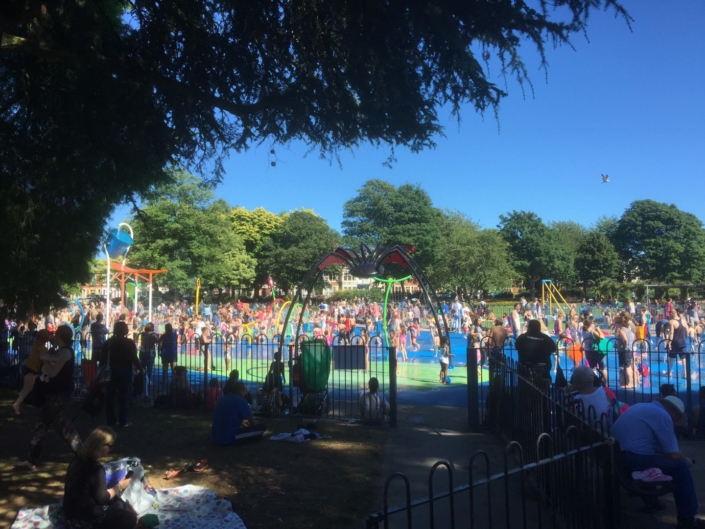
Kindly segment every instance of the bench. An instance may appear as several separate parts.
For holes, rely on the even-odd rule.
[[[619,481],[619,485],[628,492],[631,496],[638,496],[657,497],[668,494],[673,492],[673,481],[653,482],[647,482],[633,479],[630,473],[624,470],[621,459],[621,449],[618,442],[614,442],[614,467]]]

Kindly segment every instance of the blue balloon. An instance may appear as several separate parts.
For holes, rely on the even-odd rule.
[[[454,368],[454,364],[453,366],[452,364],[448,366],[449,371],[450,370],[453,370]]]
[[[449,377],[446,378],[446,383],[449,384],[451,383],[451,378]]]

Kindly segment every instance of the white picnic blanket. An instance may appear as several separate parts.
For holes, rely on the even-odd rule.
[[[168,489],[156,489],[157,495],[158,507],[154,512],[158,517],[160,523],[159,528],[180,529],[198,529],[202,528],[225,529],[246,529],[245,524],[238,515],[233,512],[231,502],[218,497],[214,490],[193,485],[185,485]],[[10,529],[44,529],[48,528],[61,529],[65,527],[60,518],[61,514],[61,503],[34,509],[24,509],[19,512],[13,524]]]

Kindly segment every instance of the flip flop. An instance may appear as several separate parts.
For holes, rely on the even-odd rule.
[[[186,470],[195,472],[199,473],[209,468],[207,459],[203,459],[195,463],[190,463],[185,466]]]
[[[180,468],[176,469],[171,469],[171,468],[167,471],[165,472],[164,479],[169,480],[176,477],[180,475],[185,471],[185,467]]]

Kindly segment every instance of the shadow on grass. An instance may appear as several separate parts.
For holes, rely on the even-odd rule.
[[[387,428],[371,428],[329,420],[319,420],[316,425],[317,432],[330,437],[301,444],[268,441],[268,436],[283,432],[294,432],[304,420],[297,417],[265,420],[268,427],[264,442],[236,447],[216,447],[210,442],[211,412],[204,410],[185,411],[132,408],[129,414],[134,426],[116,429],[118,436],[111,458],[134,456],[141,458],[153,487],[162,488],[191,484],[208,487],[233,502],[234,508],[251,529],[277,527],[287,528],[328,527],[345,528],[360,527],[373,507],[377,484],[380,478]],[[26,407],[18,418],[9,406],[16,395],[12,392],[0,389],[0,526],[9,527],[20,508],[34,508],[60,501],[63,495],[63,479],[73,455],[55,431],[48,434],[42,457],[44,462],[35,473],[14,470],[13,465],[20,458],[25,458],[31,431],[38,415],[38,409]],[[212,469],[202,473],[186,473],[169,481],[163,479],[165,470],[206,458]],[[76,428],[84,439],[93,428],[104,423],[104,416],[93,420],[82,413],[75,421]],[[70,417],[78,412],[79,402],[69,404]]]

